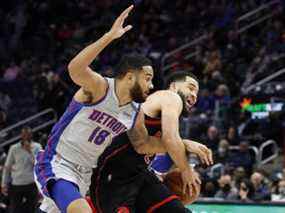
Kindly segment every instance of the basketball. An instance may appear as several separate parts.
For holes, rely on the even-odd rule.
[[[181,173],[177,170],[173,170],[166,175],[164,179],[164,182],[169,189],[176,195],[180,198],[183,204],[190,204],[194,202],[199,196],[200,192],[200,185],[199,187],[199,191],[196,191],[193,187],[192,190],[192,195],[186,194],[183,193],[183,184],[181,176]]]

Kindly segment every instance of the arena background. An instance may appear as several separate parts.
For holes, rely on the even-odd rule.
[[[285,161],[283,157],[285,149],[285,18],[285,0],[247,0],[241,1],[219,0],[136,0],[132,1],[118,0],[44,0],[40,1],[28,0],[11,0],[1,4],[0,10],[0,155],[1,173],[9,146],[21,140],[20,130],[27,125],[33,129],[33,140],[45,146],[50,129],[61,115],[77,88],[71,81],[66,68],[69,61],[77,52],[89,43],[96,40],[108,30],[116,16],[128,5],[135,4],[135,9],[127,21],[133,25],[132,30],[120,40],[116,41],[101,54],[92,66],[106,76],[112,76],[115,71],[114,66],[122,54],[138,52],[148,56],[155,65],[155,89],[161,89],[166,74],[180,70],[189,70],[198,76],[201,86],[198,102],[188,117],[181,118],[181,135],[185,138],[193,139],[203,143],[213,149],[215,165],[208,169],[200,164],[196,156],[190,156],[190,162],[200,174],[203,182],[200,198],[195,204],[189,206],[195,213],[276,212],[285,212]],[[8,197],[1,194],[0,212],[6,212],[9,207]],[[253,191],[245,193],[240,184],[244,178]]]

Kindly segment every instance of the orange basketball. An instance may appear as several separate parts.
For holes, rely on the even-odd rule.
[[[199,185],[199,189],[197,192],[193,187],[191,196],[187,193],[183,194],[183,184],[181,176],[181,173],[177,170],[173,170],[166,175],[164,179],[164,182],[169,189],[176,195],[179,197],[184,205],[193,203],[199,196],[200,192],[200,187]]]

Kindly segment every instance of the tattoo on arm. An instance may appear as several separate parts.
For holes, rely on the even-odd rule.
[[[133,146],[136,146],[140,144],[146,140],[148,138],[145,136],[148,136],[147,132],[142,131],[141,127],[140,129],[135,128],[133,129],[128,131],[127,133],[131,143],[132,143]]]

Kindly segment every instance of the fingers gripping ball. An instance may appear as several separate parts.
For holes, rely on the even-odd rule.
[[[184,205],[193,203],[194,202],[197,200],[200,194],[200,185],[198,190],[197,192],[193,186],[191,195],[188,193],[183,194],[183,184],[181,176],[181,173],[177,170],[173,170],[166,175],[164,179],[164,182],[169,189],[176,195],[179,197]]]

